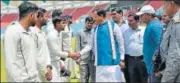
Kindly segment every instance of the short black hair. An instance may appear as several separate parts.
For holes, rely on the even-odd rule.
[[[180,6],[180,0],[173,0],[176,5]]]
[[[106,15],[106,11],[103,9],[98,8],[94,10],[93,13],[96,12],[97,12],[98,17],[99,16],[103,16],[105,19]]]
[[[128,16],[128,17],[133,16],[136,21],[139,21],[139,16],[132,12],[130,12]]]
[[[56,23],[59,22],[64,21],[62,20],[66,20],[67,19],[63,16],[57,16],[53,18],[52,21],[53,24],[56,28]]]
[[[155,15],[155,17],[156,17],[160,20],[162,20],[162,16],[160,15]]]
[[[116,12],[123,15],[123,11],[120,9],[113,8],[111,11],[112,12]]]
[[[42,8],[39,8],[37,17],[43,17],[45,15],[43,14],[47,12],[48,11]]]
[[[52,13],[52,18],[57,17],[55,16],[60,16],[62,13],[61,9],[55,9]]]
[[[23,3],[19,5],[18,10],[19,8],[19,15],[20,19],[26,16],[27,14],[37,12],[38,10],[38,6],[30,2],[23,2]]]
[[[39,8],[39,11],[43,13],[47,12],[47,10],[43,8]]]
[[[88,16],[87,18],[86,16],[85,22],[94,22],[94,19],[92,17]]]

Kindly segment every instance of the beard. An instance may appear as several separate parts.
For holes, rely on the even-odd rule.
[[[41,26],[46,26],[47,24],[47,22],[45,22],[41,24],[43,25]]]
[[[34,27],[36,23],[35,21],[32,21],[30,26]]]
[[[35,25],[35,23],[32,23],[31,26],[34,27]]]

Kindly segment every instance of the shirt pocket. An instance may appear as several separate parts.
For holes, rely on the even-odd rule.
[[[143,44],[143,35],[141,34],[138,35],[139,43],[139,44]]]
[[[88,35],[86,34],[84,34],[81,39],[82,41],[82,45],[86,45],[88,42]]]
[[[87,43],[87,41],[83,41],[83,45],[86,45]]]

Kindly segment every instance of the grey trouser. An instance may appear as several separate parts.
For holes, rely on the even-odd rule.
[[[81,77],[80,78],[81,82],[89,82],[89,78],[90,80],[90,82],[95,82],[95,71],[94,60],[90,60],[87,64],[81,64],[80,62],[80,75]]]
[[[173,59],[169,60],[171,59],[168,60],[167,58],[166,63],[166,67],[163,74],[162,81],[160,82],[168,82],[171,83],[169,82],[179,83],[180,81],[180,61]]]

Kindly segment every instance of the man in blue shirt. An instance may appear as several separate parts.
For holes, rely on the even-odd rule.
[[[147,69],[147,71],[150,77],[152,74],[153,70],[152,66],[153,68],[153,64],[152,57],[154,55],[155,51],[159,45],[160,43],[161,35],[163,26],[162,26],[161,22],[153,18],[155,17],[154,15],[155,11],[153,7],[150,5],[147,5],[143,6],[139,12],[136,14],[141,16],[141,20],[146,23],[147,23],[147,26],[144,34],[143,43],[143,51],[144,59]],[[152,82],[155,80],[151,80],[151,77],[149,79],[150,82]]]
[[[126,67],[124,71],[126,78],[126,83],[147,83],[148,76],[147,73],[146,66],[143,60],[143,50],[142,52],[143,46],[143,37],[145,29],[145,28],[139,26],[138,24],[139,20],[138,15],[137,17],[134,13],[130,13],[132,14],[128,15],[128,21],[130,28],[129,28],[125,31],[123,35],[124,39],[125,53],[125,63]]]

